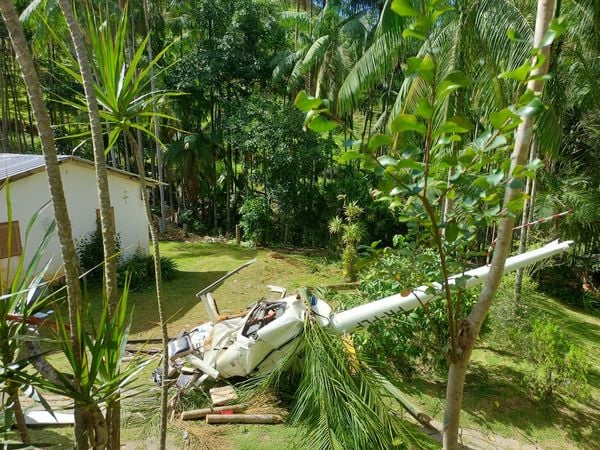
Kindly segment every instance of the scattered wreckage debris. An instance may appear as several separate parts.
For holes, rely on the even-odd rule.
[[[439,296],[443,286],[435,283],[364,304],[347,310],[334,313],[327,303],[305,290],[297,294],[288,295],[285,288],[270,286],[275,298],[263,298],[254,303],[247,313],[229,316],[221,315],[211,291],[232,276],[256,261],[252,260],[235,269],[197,293],[206,308],[210,321],[178,336],[169,342],[168,349],[169,371],[164,375],[159,367],[154,373],[154,380],[159,384],[164,376],[172,380],[179,390],[194,389],[209,380],[219,380],[253,376],[268,373],[274,369],[284,356],[291,352],[303,331],[306,320],[310,317],[320,326],[341,334],[349,333],[360,328],[367,327],[374,322],[401,314],[428,303]],[[573,241],[554,241],[540,248],[507,259],[503,273],[510,272],[568,250]],[[449,277],[449,283],[464,289],[473,287],[486,281],[491,267],[486,265]]]

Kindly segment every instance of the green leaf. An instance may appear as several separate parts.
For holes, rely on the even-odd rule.
[[[470,184],[474,187],[476,187],[480,189],[485,190],[489,189],[490,185],[488,181],[486,176],[481,176],[477,178]]]
[[[460,116],[454,116],[446,121],[433,135],[435,137],[447,133],[465,133],[470,131],[474,128],[472,124],[466,117]]]
[[[543,161],[538,158],[536,158],[536,159],[528,163],[525,167],[527,171],[535,172],[540,169],[544,167],[544,165]]]
[[[450,222],[446,224],[445,229],[445,237],[447,241],[451,243],[455,241],[457,239],[459,231],[459,227],[457,223],[455,222]]]
[[[396,165],[398,162],[396,159],[388,155],[384,155],[377,158],[377,159],[380,164],[385,167],[392,166]]]
[[[426,120],[428,120],[432,118],[433,114],[433,108],[429,101],[425,98],[420,98],[422,99],[419,99],[415,113],[417,116],[421,117]]]
[[[382,146],[386,145],[390,145],[393,143],[393,139],[391,136],[383,134],[376,134],[370,138],[368,144],[368,148],[371,150],[376,149]]]
[[[409,114],[400,114],[392,123],[390,127],[393,133],[405,132],[410,131],[415,131],[423,135],[426,133],[426,125],[420,122],[416,116]]]
[[[401,153],[402,157],[405,158],[412,158],[421,154],[422,152],[421,148],[413,144],[407,144],[406,146],[402,148]]]
[[[299,109],[305,113],[311,110],[319,108],[322,102],[322,99],[317,98],[307,95],[306,91],[302,90],[296,96],[294,101],[294,105]]]
[[[498,185],[502,180],[504,177],[504,175],[502,171],[498,171],[498,172],[490,174],[486,177],[486,179],[490,186],[494,187]]]
[[[544,36],[540,45],[541,48],[544,48],[550,45],[566,31],[567,25],[564,17],[553,18],[550,23],[547,31]]]
[[[508,203],[507,207],[509,211],[513,213],[517,213],[521,211],[523,209],[524,205],[524,200],[529,197],[529,196],[522,192],[519,192],[517,196],[512,200]]]
[[[347,163],[354,160],[363,158],[363,156],[360,152],[353,150],[348,150],[337,157],[337,159],[338,163],[342,164]]]
[[[418,17],[422,15],[422,14],[418,9],[414,8],[409,0],[393,0],[390,9],[400,16],[409,17]]]
[[[399,161],[398,162],[396,166],[398,168],[407,168],[415,170],[423,170],[423,166],[422,163],[415,161],[411,159],[403,159]]]
[[[408,38],[412,37],[422,41],[426,40],[427,37],[425,33],[420,32],[410,29],[405,29],[402,33],[403,38]]]
[[[468,87],[471,83],[469,79],[465,75],[462,71],[455,71],[448,74],[440,84],[438,88],[438,95],[441,100],[456,90],[460,88]]]
[[[514,121],[520,122],[520,117],[508,108],[505,108],[499,111],[490,113],[489,118],[490,124],[495,128],[499,130],[503,130],[512,125]]]
[[[507,31],[507,35],[508,39],[514,42],[520,42],[522,43],[527,41],[523,37],[513,28],[515,27],[510,26]]]
[[[516,112],[519,116],[524,117],[534,117],[538,115],[543,111],[544,107],[543,103],[541,101],[538,97],[534,97],[530,102],[519,108]]]
[[[336,122],[328,119],[323,116],[317,112],[316,114],[310,114],[316,112],[315,110],[310,110],[307,116],[308,121],[307,126],[310,129],[316,132],[321,133],[328,132],[334,130],[338,126]]]
[[[529,74],[532,69],[532,65],[528,62],[512,70],[503,72],[498,75],[498,78],[505,78],[512,79],[516,80],[520,82],[525,82],[528,78]]]

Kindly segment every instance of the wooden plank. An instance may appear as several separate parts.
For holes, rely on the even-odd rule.
[[[246,409],[247,406],[243,404],[239,404],[235,405],[219,406],[218,407],[198,409],[196,410],[183,411],[181,414],[181,420],[192,420],[205,418],[209,414],[214,414],[219,413],[223,411],[231,411],[235,413],[241,412]]]
[[[237,395],[233,386],[229,385],[226,386],[215,388],[210,389],[209,392],[213,406],[223,405],[228,402],[237,400]]]
[[[19,221],[13,220],[10,228],[11,232],[10,255],[9,253],[8,242],[9,226],[9,222],[0,223],[0,258],[3,259],[15,256],[20,256],[22,252],[20,233]]]
[[[210,414],[206,415],[206,424],[277,424],[283,422],[281,416],[270,414]]]

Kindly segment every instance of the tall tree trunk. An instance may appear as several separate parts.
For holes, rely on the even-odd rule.
[[[78,265],[77,256],[72,236],[72,230],[66,203],[49,114],[44,101],[40,82],[35,69],[35,65],[16,11],[14,6],[10,0],[0,0],[0,11],[5,22],[23,77],[26,89],[30,99],[34,116],[37,123],[45,161],[46,169],[64,267],[69,313],[70,337],[75,355],[78,361],[82,362],[82,346],[76,333],[78,320],[82,315],[82,301],[80,285],[78,275]],[[82,413],[81,405],[75,404],[75,411],[76,420],[75,427],[75,432],[78,448],[88,448],[88,425]],[[74,383],[76,389],[80,389],[81,381],[75,378]]]
[[[9,114],[8,99],[5,93],[6,82],[5,75],[5,66],[4,62],[5,58],[5,51],[3,44],[1,50],[2,58],[0,61],[0,93],[1,97],[0,100],[2,111],[2,128],[0,138],[1,147],[4,154],[10,152],[10,146],[8,136],[8,124]],[[1,41],[4,43],[4,40]]]
[[[528,178],[526,185],[526,193],[529,197],[525,199],[522,217],[518,253],[519,255],[525,252],[527,248],[527,241],[529,233],[529,229],[526,225],[530,222],[533,209],[535,190],[535,179]],[[514,288],[514,312],[516,317],[520,316],[520,302],[524,272],[524,268],[517,269]],[[531,144],[530,159],[529,157],[531,163],[536,157],[536,145],[535,141]]]
[[[118,300],[117,271],[116,244],[116,232],[112,214],[102,128],[96,96],[93,75],[82,31],[71,6],[70,0],[59,0],[60,7],[64,15],[75,50],[81,74],[90,123],[99,203],[99,208],[104,256],[104,279],[109,309],[112,313]],[[107,449],[116,450],[120,449],[120,402],[118,397],[107,404],[106,419],[108,442]]]
[[[505,216],[500,222],[497,241],[491,264],[489,275],[470,314],[461,321],[457,337],[459,347],[456,357],[450,361],[446,397],[443,428],[443,441],[444,449],[458,449],[459,422],[466,372],[471,354],[483,322],[487,315],[500,283],[505,262],[511,246],[514,223],[515,219],[511,216]],[[512,174],[516,165],[522,165],[526,160],[529,150],[534,119],[524,116],[515,134],[514,148],[511,158],[510,174]],[[538,0],[535,34],[534,39],[534,47],[539,48],[554,13],[555,0]],[[507,187],[505,193],[503,210],[507,210],[507,205],[520,194],[520,190]],[[533,76],[546,74],[549,60],[549,47],[545,47],[542,52],[546,57],[546,62],[538,69],[532,72]],[[528,89],[538,94],[542,92],[544,80],[539,78],[528,82]]]
[[[163,313],[162,290],[162,285],[160,259],[160,252],[157,232],[153,222],[152,214],[146,186],[145,175],[143,149],[141,142],[137,142],[129,130],[125,132],[130,143],[135,152],[140,183],[141,193],[145,208],[152,244],[154,256],[155,281],[155,285],[157,300],[157,306],[162,336],[162,349],[163,355],[168,355],[168,334],[166,320]],[[166,449],[166,444],[167,423],[168,415],[168,380],[166,379],[168,371],[168,358],[164,357],[162,361],[161,401],[160,408],[160,449]]]
[[[164,185],[162,184],[164,177],[164,171],[163,156],[160,142],[156,139],[155,143],[156,147],[156,160],[159,184],[159,190],[160,210],[159,231],[161,235],[165,232],[166,222],[166,210]],[[147,0],[143,0],[143,10],[146,33],[150,35],[148,3]],[[152,40],[150,37],[147,44],[148,61],[153,61]],[[151,67],[150,82],[152,92],[156,92],[156,85],[153,66]],[[159,136],[160,128],[159,130],[158,116],[153,117],[154,132],[155,136]],[[156,101],[153,101],[153,111],[156,112]]]

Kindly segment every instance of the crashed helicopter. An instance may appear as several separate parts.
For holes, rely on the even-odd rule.
[[[278,294],[278,298],[260,300],[245,313],[232,316],[221,316],[211,290],[218,286],[231,276],[256,261],[252,260],[235,269],[196,294],[202,301],[207,311],[210,321],[180,335],[168,343],[169,371],[166,375],[168,379],[176,379],[177,388],[184,390],[198,386],[210,379],[215,380],[258,375],[271,371],[286,354],[292,350],[294,341],[301,334],[308,315],[313,316],[320,326],[330,328],[339,334],[350,333],[359,328],[368,326],[372,323],[427,304],[440,295],[443,286],[439,283],[414,289],[407,295],[397,294],[364,304],[344,311],[334,312],[328,304],[314,295],[303,297],[297,294],[288,295],[284,288],[268,286]],[[566,251],[573,241],[554,241],[540,248],[508,258],[505,264],[503,275]],[[452,285],[459,283],[468,289],[484,282],[489,274],[490,266],[486,265],[451,277],[447,281]],[[154,374],[155,381],[161,383],[162,372],[158,368]]]

